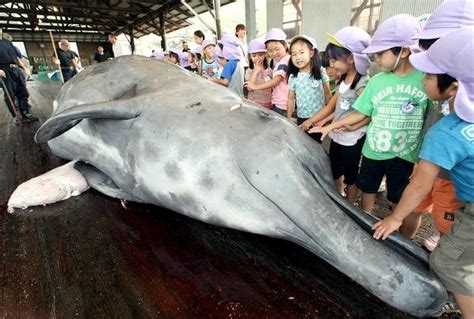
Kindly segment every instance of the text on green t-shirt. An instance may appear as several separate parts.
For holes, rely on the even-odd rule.
[[[414,163],[418,155],[422,138],[422,129],[426,113],[431,104],[421,82],[425,74],[416,70],[405,76],[398,76],[390,72],[382,72],[371,78],[364,91],[354,104],[352,108],[372,118],[368,126],[366,140],[362,152],[365,157],[376,160],[384,160],[398,157]]]

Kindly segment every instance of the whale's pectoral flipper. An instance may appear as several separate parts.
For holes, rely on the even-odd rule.
[[[131,196],[122,190],[116,185],[112,179],[100,170],[93,166],[81,161],[79,161],[74,164],[74,168],[82,174],[86,180],[89,186],[106,195],[115,198],[122,199],[130,201],[137,201],[137,199]]]
[[[62,134],[78,124],[82,119],[103,119],[126,120],[136,118],[141,114],[141,110],[135,106],[139,105],[140,97],[127,99],[101,102],[92,104],[83,104],[74,106],[54,115],[45,122],[35,134],[35,141],[38,143],[46,142]]]

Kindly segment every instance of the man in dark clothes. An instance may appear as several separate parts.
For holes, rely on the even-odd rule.
[[[108,60],[108,54],[104,53],[104,49],[103,46],[99,45],[97,49],[97,51],[94,56],[94,61],[98,62],[99,63],[103,62]]]
[[[16,50],[11,42],[3,38],[2,32],[0,28],[0,76],[5,86],[1,88],[5,91],[5,87],[8,92],[4,92],[6,105],[14,120],[14,124],[18,124],[22,121],[34,121],[39,119],[31,115],[28,108],[28,99],[29,95],[25,83],[22,78],[20,68],[23,67],[24,71],[27,76],[30,75],[29,69],[25,67],[19,60]],[[21,118],[17,118],[15,109],[19,111]],[[15,97],[16,97],[18,108],[15,104]]]
[[[101,45],[104,49],[105,54],[107,54],[109,60],[114,58],[113,44],[112,42],[114,41],[115,37],[111,35],[108,36],[108,41],[106,42],[101,43]]]
[[[18,47],[14,46],[15,49],[17,53],[19,66],[20,76],[23,82],[24,82],[24,86],[27,87],[26,81],[27,77],[27,76],[23,70],[27,68],[30,69],[24,64],[23,60],[23,56],[21,52]],[[7,33],[3,32],[3,37],[4,39],[13,43],[13,38]],[[20,89],[20,93],[15,91],[15,97],[20,100],[22,93]],[[31,108],[31,106],[28,102],[28,98],[26,101],[28,108]],[[20,96],[16,96],[18,93],[20,94]]]
[[[60,43],[60,49],[58,49],[58,56],[60,63],[62,74],[63,74],[64,82],[66,82],[72,78],[73,76],[77,74],[78,64],[78,56],[75,52],[70,50],[70,45],[68,40],[63,39]]]

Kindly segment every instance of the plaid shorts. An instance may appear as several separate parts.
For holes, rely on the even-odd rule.
[[[430,267],[438,276],[448,290],[460,293],[469,296],[474,296],[474,203],[466,203],[466,206],[460,209],[456,214],[456,219],[454,224],[450,231],[439,240],[438,248],[436,248],[430,256]]]

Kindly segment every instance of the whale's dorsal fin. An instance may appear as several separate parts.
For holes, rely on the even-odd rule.
[[[35,134],[35,141],[38,143],[46,142],[62,134],[78,124],[82,119],[107,119],[124,120],[136,118],[141,115],[141,110],[136,108],[138,98],[108,101],[91,104],[83,104],[74,106],[56,114],[55,114],[44,123]]]
[[[74,164],[74,168],[82,174],[86,180],[89,186],[106,195],[111,197],[129,201],[133,201],[137,202],[138,200],[134,198],[117,186],[112,179],[100,170],[93,166],[81,161],[79,161]]]

